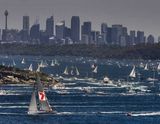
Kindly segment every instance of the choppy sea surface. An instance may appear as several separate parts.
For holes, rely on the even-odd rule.
[[[32,87],[28,85],[16,84],[18,85],[4,85],[0,86],[0,123],[11,124],[33,124],[37,123],[42,124],[160,124],[160,91],[159,87],[160,83],[160,69],[157,68],[160,62],[159,60],[154,61],[148,60],[102,60],[89,58],[77,57],[58,57],[24,56],[0,56],[0,64],[8,66],[14,66],[23,69],[28,69],[31,63],[33,67],[34,72],[43,59],[44,64],[45,63],[46,67],[42,68],[41,67],[41,71],[47,73],[63,83],[65,87],[61,88],[51,87],[45,89],[49,102],[54,110],[58,113],[54,114],[39,115],[33,116],[27,115],[28,108],[31,96],[32,91]],[[129,75],[132,69],[135,65],[136,77],[134,78],[130,78]],[[107,84],[103,83],[103,79],[105,76],[109,77],[112,83]],[[69,74],[67,75],[63,74],[66,68]],[[132,113],[132,116],[126,116],[127,112]],[[25,61],[25,64],[20,63],[24,57]],[[54,64],[52,67],[51,65],[53,59]],[[147,64],[148,69],[144,69]],[[97,72],[93,70],[97,67]],[[80,75],[76,74],[78,69],[79,74]]]

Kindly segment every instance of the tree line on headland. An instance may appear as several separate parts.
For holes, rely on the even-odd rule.
[[[97,45],[85,45],[81,44],[65,45],[51,45],[41,44],[37,45],[25,44],[18,44],[14,43],[16,44],[0,44],[0,54],[3,55],[33,55],[50,56],[54,56],[58,55],[61,56],[80,56],[87,57],[100,58],[104,58],[109,59],[107,58],[114,59],[160,59],[160,45],[159,43],[155,44],[142,44],[134,46],[124,47],[117,46]]]

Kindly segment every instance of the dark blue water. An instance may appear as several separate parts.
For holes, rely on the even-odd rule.
[[[53,87],[46,89],[46,93],[49,101],[53,109],[54,109],[58,112],[56,114],[52,114],[35,116],[31,116],[27,115],[27,112],[30,100],[32,89],[32,87],[28,85],[4,85],[0,87],[5,93],[0,95],[0,123],[13,124],[17,123],[26,124],[38,123],[43,124],[111,124],[160,124],[160,98],[159,81],[160,76],[158,71],[155,69],[158,65],[158,61],[122,60],[96,60],[89,58],[63,57],[43,57],[21,56],[0,56],[0,63],[4,63],[8,66],[12,66],[12,62],[14,59],[16,66],[23,69],[28,68],[32,62],[34,70],[38,69],[37,68],[37,63],[40,63],[41,60],[46,60],[49,65],[45,68],[42,68],[41,71],[50,74],[59,80],[65,85],[65,89],[57,89]],[[76,65],[80,73],[79,77],[75,75],[71,75],[65,76],[63,73],[66,66],[68,66],[69,70],[73,69]],[[136,67],[136,72],[141,74],[134,79],[130,79],[128,76],[134,64]],[[113,79],[113,84],[109,84],[107,85],[102,82],[103,78],[107,75],[112,81]],[[139,67],[140,62],[143,62],[144,64],[148,63],[150,69],[146,71],[143,68]],[[94,62],[98,67],[98,71],[95,75],[92,71],[91,66]],[[60,65],[52,67],[50,66],[51,60],[57,59]],[[147,77],[153,77],[159,80],[158,81],[147,81]],[[132,117],[125,116],[127,112],[133,112]],[[26,59],[26,64],[21,64],[22,57]]]

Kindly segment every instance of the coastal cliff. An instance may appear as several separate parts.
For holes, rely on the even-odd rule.
[[[6,84],[28,84],[33,85],[35,83],[36,79],[36,75],[38,74],[40,76],[41,80],[41,81],[45,87],[50,87],[50,86],[52,87],[57,86],[62,87],[62,84],[58,81],[56,80],[52,77],[44,73],[40,72],[37,73],[37,72],[27,70],[23,70],[13,67],[0,66],[0,83],[1,85]]]

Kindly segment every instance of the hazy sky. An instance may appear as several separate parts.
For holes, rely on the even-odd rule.
[[[71,16],[76,15],[80,16],[81,23],[84,21],[93,21],[92,25],[93,29],[98,30],[100,30],[100,26],[101,22],[105,22],[110,26],[113,24],[122,24],[127,27],[128,27],[129,30],[144,30],[147,35],[151,33],[152,34],[153,34],[157,37],[160,33],[160,0],[0,0],[0,27],[4,29],[4,11],[6,8],[9,12],[9,19],[8,23],[9,28],[17,28],[21,29],[22,27],[22,16],[25,15],[29,15],[30,17],[30,24],[33,24],[38,17],[39,21],[43,30],[45,27],[45,22],[46,18],[52,15],[54,15],[55,21],[56,22],[63,20],[65,20],[67,26],[70,26],[70,22]]]

